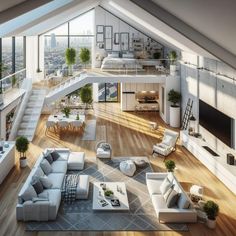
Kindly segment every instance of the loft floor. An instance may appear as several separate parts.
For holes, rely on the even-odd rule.
[[[0,235],[6,235],[8,236],[15,235],[19,236],[24,235],[55,235],[74,235],[107,236],[111,235],[132,236],[175,236],[179,235],[190,236],[221,236],[225,235],[230,236],[236,235],[236,230],[235,226],[236,220],[236,196],[231,192],[212,174],[196,159],[185,149],[177,144],[177,149],[175,153],[171,154],[167,159],[173,159],[176,163],[178,169],[174,172],[187,192],[192,184],[198,184],[204,186],[204,195],[206,199],[213,199],[220,205],[220,213],[217,222],[217,228],[214,230],[207,229],[205,225],[199,223],[195,224],[188,224],[189,232],[124,232],[92,232],[88,233],[84,232],[25,232],[24,224],[16,222],[15,209],[17,201],[17,195],[21,187],[29,174],[31,169],[42,150],[47,147],[67,147],[74,151],[84,151],[88,157],[95,155],[94,149],[96,141],[83,141],[74,135],[68,134],[63,135],[60,139],[56,135],[45,136],[45,123],[48,116],[42,115],[33,141],[30,145],[28,155],[28,167],[20,170],[18,160],[16,166],[9,174],[5,181],[0,187]],[[150,160],[155,171],[165,171],[163,159],[151,157],[152,145],[157,142],[162,138],[163,131],[166,126],[157,114],[151,112],[135,113],[121,112],[118,103],[100,103],[94,105],[94,112],[88,115],[88,120],[96,116],[97,120],[97,141],[106,138],[111,144],[113,148],[113,156],[147,156]],[[151,132],[148,125],[148,121],[157,121],[159,125],[159,129],[155,132]]]

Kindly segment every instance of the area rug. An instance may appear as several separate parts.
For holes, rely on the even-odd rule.
[[[87,158],[86,161],[84,170],[79,172],[81,174],[85,174],[90,175],[90,187],[88,200],[78,200],[71,204],[61,203],[56,221],[48,222],[32,222],[26,223],[26,230],[29,231],[172,231],[188,231],[188,228],[186,224],[163,224],[159,223],[148,192],[146,185],[145,177],[147,172],[152,172],[151,166],[147,157],[123,157],[118,158],[114,158],[111,160],[101,161],[94,158]],[[126,186],[130,208],[130,210],[126,212],[97,212],[92,210],[93,183],[98,181],[118,181],[125,182]],[[135,159],[140,158],[145,159],[148,163],[146,167],[138,169],[133,177],[128,177],[122,174],[119,169],[119,165],[121,161],[129,159]],[[68,173],[79,173],[74,171]]]
[[[82,139],[83,140],[88,141],[92,141],[96,140],[96,120],[89,120],[85,122],[87,123],[86,124]]]

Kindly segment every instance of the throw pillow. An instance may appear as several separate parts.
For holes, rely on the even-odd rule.
[[[53,159],[50,152],[49,154],[48,152],[48,154],[43,157],[50,163],[48,164],[51,164],[53,163]]]
[[[37,194],[35,190],[32,185],[29,185],[28,188],[25,189],[24,193],[20,196],[24,201],[28,201],[34,199],[32,198],[37,197]]]
[[[163,138],[162,143],[163,143],[168,146],[171,146],[172,137],[168,135],[167,135]]]
[[[53,151],[52,153],[51,151],[51,155],[54,162],[55,161],[60,157],[60,155],[57,151]]]
[[[160,186],[160,191],[162,194],[163,196],[171,186],[172,184],[167,177],[166,177]]]
[[[41,182],[39,181],[41,180],[38,180],[34,182],[33,181],[32,185],[36,192],[38,194],[42,193],[44,189],[43,190],[43,186]]]
[[[44,188],[47,189],[51,188],[53,184],[51,180],[45,175],[46,176],[42,176],[41,175],[40,180]]]
[[[40,164],[40,166],[42,169],[44,173],[44,174],[48,175],[49,174],[52,172],[52,168],[48,161],[45,159],[43,159]]]
[[[168,208],[170,208],[176,206],[176,202],[177,203],[179,197],[179,193],[177,192],[173,189],[170,193],[166,201],[166,204]]]
[[[181,193],[177,203],[178,207],[178,208],[183,209],[188,209],[190,205],[190,201],[189,200],[185,195],[184,193]]]
[[[173,189],[171,186],[166,192],[167,193],[163,194],[163,197],[165,201],[166,203],[169,196]]]

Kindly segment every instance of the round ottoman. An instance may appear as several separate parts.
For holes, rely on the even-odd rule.
[[[139,168],[142,168],[146,167],[147,163],[145,160],[142,159],[138,159],[134,161],[135,165]]]
[[[124,174],[131,177],[132,176],[133,176],[136,170],[136,166],[134,162],[131,160],[125,160],[127,161],[122,161],[120,164],[120,171]]]

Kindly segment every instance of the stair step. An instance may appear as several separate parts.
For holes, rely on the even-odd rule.
[[[37,124],[37,122],[35,121],[31,121],[33,122],[22,122],[20,125],[20,129],[29,129],[36,128]]]
[[[23,114],[30,115],[28,114],[32,114],[36,115],[41,114],[41,110],[40,107],[35,107],[37,108],[26,108],[25,113]]]

